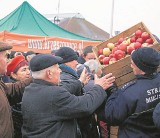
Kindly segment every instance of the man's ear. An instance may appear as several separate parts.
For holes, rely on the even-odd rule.
[[[49,70],[46,71],[46,76],[50,79],[54,78],[53,77],[52,72]]]

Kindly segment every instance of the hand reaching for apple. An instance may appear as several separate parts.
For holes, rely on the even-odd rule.
[[[84,68],[81,74],[79,79],[81,82],[82,83],[85,85],[87,84],[90,79],[90,75],[88,73],[86,68],[84,66]]]
[[[100,78],[98,78],[96,74],[94,77],[94,83],[99,85],[105,90],[112,86],[115,81],[115,77],[111,75],[113,74],[111,73],[108,74]]]

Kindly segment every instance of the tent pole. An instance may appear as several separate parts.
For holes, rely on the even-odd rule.
[[[57,19],[59,19],[59,14],[60,4],[60,0],[58,0],[58,10]]]
[[[112,0],[112,4],[111,15],[111,20],[110,33],[110,38],[113,37],[113,26],[114,14],[114,0]]]

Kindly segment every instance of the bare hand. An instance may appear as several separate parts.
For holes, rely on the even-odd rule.
[[[99,85],[105,90],[112,86],[115,80],[115,77],[111,75],[113,74],[111,73],[108,74],[100,78],[97,77],[97,75],[94,76],[95,80],[94,79],[95,84],[98,84]]]
[[[85,85],[87,84],[90,79],[90,75],[88,73],[86,68],[84,66],[84,68],[80,76],[79,80]]]

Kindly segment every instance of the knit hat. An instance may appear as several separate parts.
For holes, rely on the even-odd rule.
[[[76,54],[74,50],[68,47],[62,47],[58,50],[57,51],[56,53],[55,51],[55,56],[58,56],[64,59],[60,62],[62,63],[66,63],[71,61],[76,60],[78,59],[78,55]]]
[[[27,65],[28,65],[28,62],[26,61],[24,56],[20,55],[17,56],[11,60],[12,61],[8,64],[7,69],[7,75],[9,75],[10,77],[11,73],[12,72],[16,73],[20,67]]]
[[[2,42],[0,42],[0,52],[12,49],[12,45],[11,47],[9,44]]]
[[[39,54],[35,56],[31,59],[30,63],[30,67],[31,71],[35,72],[33,71],[39,71],[45,69],[54,65],[60,62],[61,60],[62,62],[62,58],[60,57],[54,56],[50,54]]]
[[[140,48],[136,50],[132,53],[131,57],[136,66],[140,69],[146,73],[152,73],[156,71],[160,63],[160,56],[159,52],[153,49],[154,48],[146,47],[142,47],[144,48]]]

